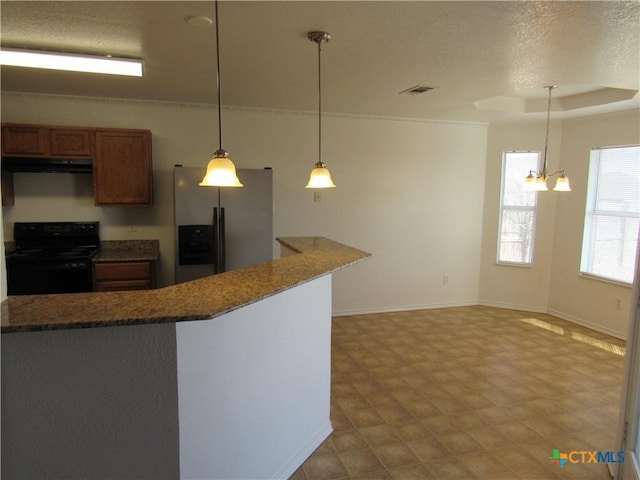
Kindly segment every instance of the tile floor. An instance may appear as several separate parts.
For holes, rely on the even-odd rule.
[[[334,432],[293,475],[290,480],[359,479],[609,479],[605,464],[566,464],[561,468],[549,459],[555,448],[562,452],[615,450],[625,342],[548,315],[479,306],[341,317],[333,319],[331,418]]]

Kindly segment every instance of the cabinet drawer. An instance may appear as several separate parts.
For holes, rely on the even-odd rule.
[[[110,281],[102,281],[96,282],[96,287],[95,291],[101,292],[112,291],[139,290],[146,290],[152,288],[150,281],[146,280],[114,280]]]
[[[151,266],[150,262],[125,262],[121,263],[95,263],[95,281],[110,280],[130,280],[141,279],[149,282],[151,277]]]

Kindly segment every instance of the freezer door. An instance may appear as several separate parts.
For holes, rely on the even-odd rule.
[[[244,188],[220,188],[220,201],[225,210],[226,252],[226,271],[232,270],[271,260],[273,256],[273,214],[272,169],[236,169]],[[212,225],[213,215],[213,208],[218,206],[218,187],[202,187],[198,185],[205,173],[205,168],[175,166],[174,171],[174,210],[176,243],[175,276],[176,284],[214,274],[216,269],[213,264],[190,265],[181,264],[179,256],[179,234],[180,226],[193,225]]]

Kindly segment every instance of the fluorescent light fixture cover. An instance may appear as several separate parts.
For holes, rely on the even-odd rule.
[[[70,54],[19,49],[1,48],[0,53],[0,64],[12,66],[70,71],[143,77],[142,60],[79,54]]]

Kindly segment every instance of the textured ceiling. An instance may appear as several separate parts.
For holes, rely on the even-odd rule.
[[[317,46],[306,39],[308,30],[326,30],[333,38],[322,50],[323,112],[447,120],[493,122],[543,119],[546,106],[546,85],[555,83],[553,111],[561,118],[638,108],[640,57],[640,3],[611,1],[543,2],[425,1],[249,2],[222,1],[219,5],[223,105],[302,110],[317,110]],[[183,20],[190,15],[214,16],[214,2],[188,1],[94,1],[72,2],[48,1],[1,1],[1,41],[3,46],[140,57],[146,62],[143,79],[1,67],[2,91],[11,91],[204,103],[215,103],[215,28],[191,26]],[[419,84],[435,88],[421,95],[399,95],[402,91]]]

